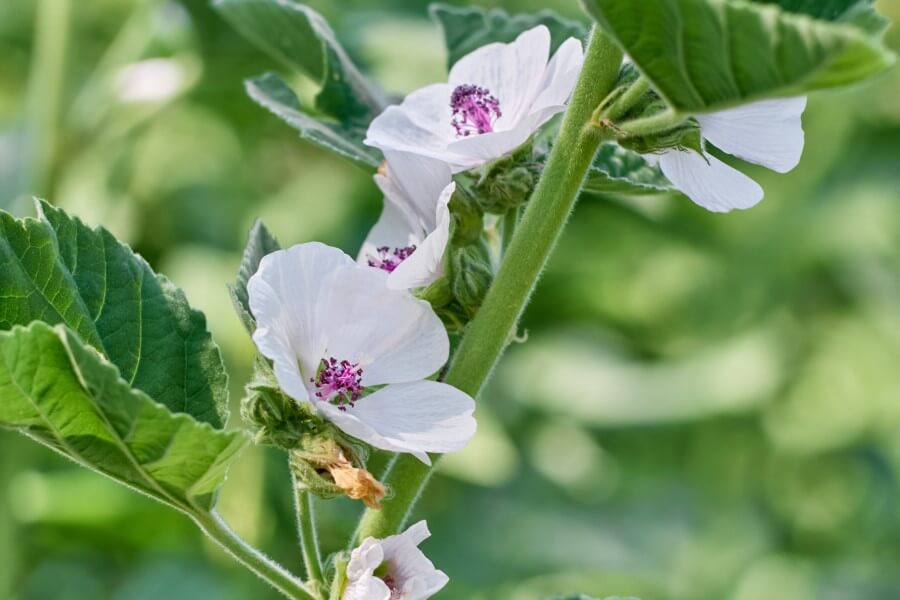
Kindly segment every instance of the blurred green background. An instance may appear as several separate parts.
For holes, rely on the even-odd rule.
[[[900,75],[897,69],[870,86],[813,97],[805,119],[808,143],[800,168],[785,177],[753,169],[768,195],[753,211],[715,216],[680,198],[583,198],[524,321],[529,343],[511,348],[480,406],[480,432],[468,449],[446,460],[418,510],[435,533],[424,549],[452,582],[437,598],[534,600],[559,592],[639,596],[646,600],[895,600],[900,597]],[[236,272],[246,230],[259,215],[285,244],[318,239],[354,252],[380,210],[380,197],[366,173],[299,140],[296,133],[245,98],[241,81],[277,66],[243,40],[200,0],[2,0],[0,12],[0,208],[27,215],[31,193],[48,198],[92,224],[104,224],[183,288],[194,305],[205,311],[230,368],[236,405],[254,353],[223,287]],[[186,519],[86,471],[11,433],[0,433],[0,598],[20,600],[274,598],[274,594],[204,540]],[[441,36],[419,0],[319,1],[311,4],[327,16],[354,56],[390,91],[406,92],[444,76]],[[239,532],[291,567],[299,569],[286,468],[279,453],[253,447],[237,463],[221,500],[222,511]],[[358,505],[336,501],[319,505],[326,549],[339,549],[353,527]],[[582,19],[575,0],[482,2],[520,12],[549,7]],[[900,0],[882,0],[881,10],[900,23]]]

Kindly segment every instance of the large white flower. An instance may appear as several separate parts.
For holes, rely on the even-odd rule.
[[[298,402],[310,402],[322,416],[350,435],[384,450],[411,453],[428,465],[427,452],[444,453],[461,449],[475,432],[474,401],[461,391],[444,383],[424,380],[446,364],[450,347],[446,331],[428,303],[415,298],[405,291],[388,289],[386,272],[360,265],[341,251],[319,243],[306,243],[265,256],[248,285],[250,308],[258,324],[253,338],[261,353],[273,361],[275,375],[282,390]]]
[[[384,208],[378,221],[369,234],[359,253],[358,262],[389,272],[388,286],[397,289],[410,289],[426,286],[443,274],[444,256],[449,239],[451,219],[448,204],[455,190],[449,167],[441,161],[404,152],[385,152],[386,170],[375,175],[375,181],[384,194]]]
[[[426,600],[443,588],[448,581],[447,575],[434,567],[433,563],[419,550],[418,545],[430,536],[426,521],[420,521],[399,535],[391,536],[384,539],[366,538],[359,547],[353,550],[346,572],[348,582],[341,600]]]
[[[455,172],[466,170],[503,156],[526,142],[532,134],[557,113],[563,111],[575,85],[583,60],[582,44],[574,38],[567,39],[550,59],[550,32],[542,25],[521,33],[511,44],[492,43],[475,50],[458,61],[451,69],[448,83],[430,85],[412,93],[398,106],[389,107],[371,123],[365,143],[385,151],[396,150],[410,152],[438,159],[448,163]]]
[[[780,173],[787,173],[799,164],[804,144],[804,134],[801,117],[806,105],[806,97],[788,99],[761,101],[723,111],[697,116],[702,137],[723,151],[749,162],[761,165]],[[673,185],[699,205],[711,211],[718,212],[750,208],[763,199],[764,191],[754,180],[705,152],[702,156],[693,151],[672,149],[657,155],[645,155],[652,164],[657,162],[663,172]]]

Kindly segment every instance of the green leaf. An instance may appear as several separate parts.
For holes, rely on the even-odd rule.
[[[875,0],[751,0],[759,3],[779,5],[784,11],[805,14],[820,20],[850,23],[860,27],[872,34],[882,35],[889,25],[890,21],[878,13],[875,8]]]
[[[644,195],[665,193],[673,188],[658,168],[647,163],[641,155],[625,149],[614,143],[606,143],[601,146],[591,166],[583,188],[583,193],[626,195]]]
[[[255,329],[255,320],[250,309],[247,286],[250,278],[256,273],[263,257],[280,249],[280,245],[261,221],[257,220],[251,229],[248,236],[248,242],[244,250],[240,267],[235,283],[229,286],[229,291],[236,310],[241,320],[251,334]]]
[[[307,6],[292,0],[214,0],[214,7],[243,35],[261,49],[288,66],[298,70],[319,84],[321,89],[316,99],[317,109],[344,122],[367,125],[386,105],[385,99],[375,86],[365,78],[351,60],[322,16]]]
[[[872,36],[854,25],[817,20],[805,15],[789,13],[774,6],[732,0],[584,0],[586,7],[618,42],[669,105],[684,112],[699,113],[713,111],[763,98],[801,95],[815,90],[849,85],[876,75],[892,64],[893,56]]]
[[[228,419],[227,376],[218,347],[213,343],[202,314],[191,309],[183,293],[165,278],[155,274],[144,260],[102,228],[92,229],[47,203],[38,202],[39,219],[16,220],[9,214],[0,212],[0,331],[37,321],[66,325],[86,343],[97,349],[116,366],[125,380],[174,412],[183,412],[220,429]]]
[[[18,327],[0,334],[0,425],[20,432],[85,466],[186,513],[193,514],[210,511],[215,504],[217,491],[225,479],[228,466],[247,441],[243,433],[219,431],[184,414],[175,414],[140,391],[130,388],[117,369],[92,348],[83,344],[68,328],[36,322],[26,328]]]
[[[544,10],[535,14],[525,14],[511,15],[500,9],[487,10],[479,7],[464,7],[441,4],[431,4],[430,9],[432,17],[440,24],[443,31],[448,57],[448,68],[465,55],[487,44],[495,42],[507,43],[512,41],[522,32],[542,24],[548,27],[551,34],[551,53],[555,51],[565,40],[571,37],[585,40],[588,29],[583,23],[562,18],[550,10]]]
[[[248,95],[259,104],[300,132],[301,137],[367,167],[377,168],[381,162],[381,157],[377,150],[364,145],[365,129],[333,120],[315,117],[302,108],[297,97],[284,81],[272,73],[268,73],[245,82]]]

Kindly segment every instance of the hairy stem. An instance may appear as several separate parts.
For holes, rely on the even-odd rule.
[[[300,580],[295,577],[280,565],[270,559],[257,549],[251,546],[239,537],[217,513],[209,513],[191,514],[193,519],[204,533],[244,566],[287,598],[293,600],[318,600],[317,596],[311,593]]]
[[[321,589],[324,585],[324,572],[321,559],[311,495],[306,491],[297,486],[296,481],[294,481],[295,506],[298,524],[298,530],[303,558],[306,569],[307,578],[312,581]]]
[[[615,83],[622,59],[622,52],[596,27],[588,44],[584,65],[559,134],[540,180],[517,227],[496,277],[476,317],[469,325],[444,381],[473,396],[478,395],[504,350],[573,208],[590,165],[603,138],[603,132],[589,125],[593,111],[609,93]],[[358,540],[370,536],[380,538],[397,533],[402,528],[434,469],[405,454],[394,459],[383,480],[393,492],[380,511],[366,510],[357,533]]]

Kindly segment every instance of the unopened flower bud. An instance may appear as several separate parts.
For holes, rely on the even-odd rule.
[[[451,250],[448,267],[451,291],[456,301],[469,317],[473,316],[481,304],[493,280],[493,270],[487,249],[481,244],[477,244]]]
[[[479,207],[483,212],[493,214],[502,214],[525,203],[532,192],[540,175],[540,167],[533,157],[532,145],[528,143],[513,154],[488,164],[483,168],[481,176],[475,187],[476,199]]]

